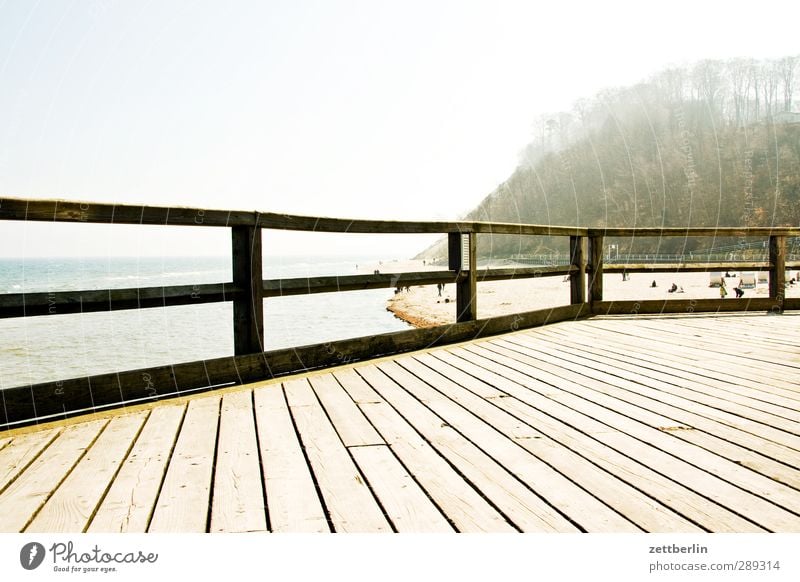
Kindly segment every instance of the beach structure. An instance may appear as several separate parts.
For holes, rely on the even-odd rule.
[[[752,272],[748,272],[746,273],[742,273],[740,279],[740,283],[739,287],[743,289],[752,289],[756,287],[756,273]]]
[[[798,228],[597,229],[475,222],[409,222],[353,220],[245,212],[0,198],[0,220],[196,226],[231,230],[233,281],[183,286],[0,295],[0,317],[34,317],[227,301],[233,304],[234,356],[3,389],[0,423],[0,532],[204,531],[527,531],[800,532],[800,354],[796,345],[800,299],[785,296],[785,262],[785,238],[800,235]],[[456,286],[456,317],[452,324],[264,352],[263,300],[278,296],[440,283]],[[443,233],[449,238],[448,270],[290,279],[263,279],[261,229],[374,233]],[[680,299],[611,302],[603,298],[603,273],[709,272],[723,269],[769,272],[768,296],[736,300]],[[769,261],[761,263],[666,265],[604,265],[605,237],[768,237]],[[489,318],[478,317],[477,282],[544,276],[569,277],[570,302],[560,307]],[[524,269],[477,269],[477,238],[488,233],[568,237],[570,264]]]

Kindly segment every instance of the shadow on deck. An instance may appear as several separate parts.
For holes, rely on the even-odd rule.
[[[597,318],[571,322],[290,378],[0,433],[0,532],[152,531],[401,532],[455,531],[596,532],[800,532],[800,313],[778,316],[756,315]]]

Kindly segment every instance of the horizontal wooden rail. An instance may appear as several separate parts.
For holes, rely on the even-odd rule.
[[[602,301],[594,303],[592,310],[594,315],[675,314],[708,313],[723,312],[753,311],[776,312],[781,310],[780,304],[773,299],[766,297],[755,298],[701,299],[673,299],[632,301],[628,300],[620,301]],[[800,309],[800,299],[784,299],[784,309]]]
[[[451,232],[555,236],[586,235],[587,228],[474,221],[393,221],[313,217],[265,212],[208,209],[185,207],[171,207],[50,200],[28,200],[12,198],[0,198],[0,220],[141,225],[228,227],[249,226],[265,229],[336,233],[391,234],[441,234]]]
[[[178,286],[48,292],[0,294],[0,318],[82,313],[201,304],[228,301],[232,300],[242,291],[231,283],[186,285]]]
[[[616,264],[604,263],[603,268],[604,273],[620,273],[625,272],[630,273],[653,272],[717,272],[768,271],[772,266],[767,262],[719,262],[717,263],[679,263],[639,264]],[[787,270],[800,269],[800,262],[785,262]]]
[[[458,273],[449,271],[430,271],[340,276],[306,277],[268,280],[263,282],[263,297],[270,297],[377,289],[390,289],[400,287],[459,283],[468,276],[464,273]],[[486,269],[478,270],[477,275],[478,282],[482,282],[567,275],[571,270],[569,266],[554,266],[556,267]]]
[[[792,237],[800,236],[800,227],[700,227],[678,228],[619,228],[611,227],[609,228],[589,228],[588,236],[597,236],[627,238],[633,237],[640,238],[681,237],[714,237],[718,238],[733,237],[766,237],[778,235]]]

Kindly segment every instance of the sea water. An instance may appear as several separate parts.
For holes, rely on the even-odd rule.
[[[233,355],[232,303],[221,303],[76,314],[58,314],[35,317],[0,319],[0,389],[26,384]],[[230,282],[232,278],[230,257],[170,257],[86,258],[0,259],[0,293],[20,293],[150,287]],[[401,330],[410,327],[385,310],[392,290],[375,290],[278,297],[265,300],[265,350],[292,347]],[[356,274],[357,265],[378,262],[369,257],[264,257],[264,279]]]

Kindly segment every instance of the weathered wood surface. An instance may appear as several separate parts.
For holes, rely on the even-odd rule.
[[[468,234],[452,233],[449,236],[449,243],[448,247],[450,268],[463,275],[458,281],[456,289],[456,321],[460,323],[473,321],[477,319],[477,248],[476,235],[472,233]]]
[[[389,273],[358,275],[332,276],[267,280],[263,281],[264,297],[270,297],[374,289],[395,288],[399,286],[414,286],[442,284],[457,284],[468,277],[467,272],[439,271],[421,271],[419,272]],[[571,273],[571,266],[551,266],[477,269],[477,282],[547,277],[545,276],[562,276]]]
[[[0,220],[180,226],[203,226],[220,227],[249,226],[272,229],[318,232],[406,234],[438,234],[454,232],[557,236],[656,237],[666,236],[697,237],[707,236],[724,237],[737,237],[800,236],[800,228],[794,227],[625,228],[588,228],[473,221],[396,221],[317,217],[249,211],[184,207],[168,207],[57,200],[0,198]]]
[[[604,263],[604,273],[616,273],[627,272],[632,273],[655,272],[718,272],[731,271],[735,272],[742,271],[770,271],[770,264],[766,262],[756,262],[736,261],[734,262],[710,262],[696,263],[692,262],[676,263]],[[800,267],[800,262],[786,262],[786,268]]]
[[[233,298],[233,326],[234,352],[237,356],[262,352],[264,348],[263,276],[262,271],[262,231],[256,227],[238,226],[231,229],[233,283],[244,291]]]
[[[353,531],[448,532],[503,531],[800,532],[800,351],[796,339],[800,313],[750,314],[680,317],[612,316],[559,323],[537,329],[409,354],[278,382],[232,389],[221,395],[199,395],[182,404],[155,404],[148,408],[70,424],[0,433],[0,532],[133,531]]]
[[[213,396],[192,401],[188,406],[182,427],[179,435],[148,527],[148,531],[161,533],[174,532],[208,532],[214,462],[220,411],[220,396]]]
[[[119,467],[129,452],[145,420],[145,412],[117,417],[111,420],[81,461],[73,469],[51,497],[50,497],[25,531],[31,532],[76,531],[84,531],[92,518],[99,503],[116,475]]]
[[[578,304],[586,302],[586,270],[587,272],[586,249],[587,245],[585,237],[580,237],[572,236],[570,239],[570,252],[571,272],[569,273],[570,281],[570,304]]]
[[[187,406],[183,405],[165,405],[152,410],[140,434],[91,521],[88,531],[98,533],[141,533],[146,532],[173,450]]]
[[[217,448],[210,523],[210,532],[258,532],[267,531],[266,514],[266,504],[262,482],[252,392],[243,391],[225,395],[222,399],[219,434],[217,438]]]
[[[777,311],[778,304],[775,300],[764,297],[744,297],[739,299],[733,298],[721,299],[673,299],[634,301],[630,300],[606,301],[595,302],[592,306],[593,313],[597,315],[676,314],[681,315],[702,314],[720,312],[766,311]]]
[[[31,293],[0,294],[0,318],[23,317],[83,313],[132,309],[165,307],[185,305],[196,305],[216,302],[231,301],[240,295],[240,289],[231,283],[174,286],[95,290],[62,291]]]
[[[603,255],[604,237],[601,235],[596,235],[589,238],[588,250],[589,256],[589,265],[588,300],[594,306],[603,300],[603,280],[604,262]]]
[[[244,226],[271,229],[319,232],[400,234],[404,233],[427,234],[439,234],[451,232],[476,232],[502,234],[525,234],[549,236],[586,234],[586,229],[574,227],[468,221],[404,221],[364,220],[303,216],[249,211],[175,207],[146,206],[58,200],[35,200],[12,198],[0,198],[0,220],[148,225],[225,227]]]

